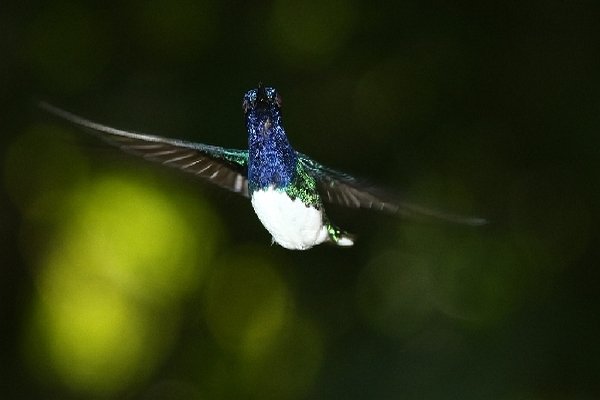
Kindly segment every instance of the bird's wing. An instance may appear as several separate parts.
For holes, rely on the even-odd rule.
[[[244,150],[226,149],[221,147],[189,142],[150,135],[130,132],[109,127],[86,119],[44,102],[38,106],[54,115],[69,121],[92,132],[107,142],[125,151],[162,164],[193,174],[219,186],[248,197],[247,170],[248,152]]]
[[[303,154],[298,153],[299,159],[308,172],[315,177],[322,196],[325,201],[353,208],[366,208],[409,217],[431,217],[457,223],[472,225],[482,225],[488,222],[484,218],[468,217],[454,215],[401,201],[397,197],[379,188],[367,184],[347,174],[329,168],[320,164]]]

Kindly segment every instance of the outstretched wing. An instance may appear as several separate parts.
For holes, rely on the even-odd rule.
[[[220,147],[165,138],[157,136],[130,132],[109,127],[86,119],[44,102],[38,105],[50,113],[91,131],[107,142],[125,151],[159,163],[191,173],[219,186],[248,197],[247,171],[248,151],[232,149],[227,149]]]
[[[366,208],[404,216],[418,216],[431,217],[457,223],[472,225],[482,225],[488,222],[483,218],[458,216],[401,201],[395,196],[379,188],[371,186],[351,176],[324,166],[314,161],[304,154],[298,153],[299,160],[317,181],[322,196],[325,201],[353,208]]]

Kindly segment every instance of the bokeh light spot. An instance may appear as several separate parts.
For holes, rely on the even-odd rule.
[[[277,46],[281,55],[290,63],[305,67],[320,64],[333,58],[349,38],[353,30],[358,13],[357,6],[354,1],[334,0],[323,1],[315,0],[300,2],[285,0],[280,0],[274,3],[271,26],[273,39]]]
[[[423,224],[416,223],[402,225],[400,230],[402,246],[412,249],[420,261],[429,267],[430,275],[430,297],[432,308],[466,326],[487,326],[497,324],[504,320],[513,309],[524,286],[522,279],[526,274],[526,269],[519,257],[515,247],[504,234],[496,232],[492,233],[483,227],[474,227],[455,224]]]
[[[227,256],[219,260],[208,283],[206,291],[205,310],[207,323],[216,339],[224,348],[238,352],[249,358],[257,357],[264,352],[281,333],[284,326],[293,313],[293,305],[288,288],[269,260],[250,250],[242,250],[233,255]]]
[[[460,236],[460,241],[440,238],[434,249],[435,255],[428,257],[435,266],[435,307],[445,314],[460,321],[464,324],[472,326],[487,326],[501,323],[513,309],[523,287],[522,279],[524,271],[513,246],[505,237],[498,235],[489,236],[484,240],[476,234]]]
[[[400,124],[414,121],[430,112],[437,99],[432,82],[431,72],[423,69],[423,64],[407,57],[391,59],[376,65],[359,79],[356,87],[354,99],[354,107],[360,119],[371,134],[382,135],[397,131]]]
[[[40,196],[35,203],[50,201],[41,208],[56,212],[51,224],[30,217],[25,208],[24,231],[33,231],[41,222],[50,231],[43,249],[36,248],[25,236],[21,246],[24,252],[36,252],[34,269],[39,296],[32,308],[24,352],[33,365],[39,359],[48,360],[43,365],[31,367],[41,376],[58,376],[65,386],[78,393],[112,395],[147,378],[172,344],[178,327],[178,311],[181,301],[198,287],[217,247],[221,234],[220,223],[205,203],[199,198],[190,199],[172,188],[159,185],[153,180],[122,173],[106,173],[91,181],[85,180],[67,189],[58,197]],[[62,170],[62,164],[50,162],[46,167],[59,166],[58,170],[45,172],[51,176]],[[36,173],[34,168],[23,170],[23,178]]]
[[[56,273],[50,272],[45,278],[43,296],[38,306],[39,310],[35,313],[37,336],[41,335],[46,342],[48,356],[52,361],[53,372],[68,386],[75,392],[111,393],[126,385],[136,381],[148,372],[149,362],[156,358],[156,351],[153,350],[151,332],[156,328],[127,297],[110,286],[94,280],[66,279],[59,269]]]
[[[205,293],[205,319],[214,338],[224,349],[235,356],[241,374],[228,378],[234,381],[230,384],[240,385],[244,393],[254,398],[302,398],[313,386],[323,358],[323,347],[320,333],[312,321],[298,317],[287,285],[274,266],[274,261],[250,247],[235,248],[231,253],[218,260],[208,280]]]
[[[160,303],[174,299],[191,290],[197,285],[214,249],[220,229],[212,214],[199,199],[194,205],[185,202],[178,206],[161,191],[150,183],[136,183],[120,177],[109,176],[82,190],[73,197],[74,215],[64,227],[62,241],[69,244],[61,249],[62,258],[112,280],[130,293],[147,301]],[[209,233],[200,238],[196,232],[202,226],[193,226],[187,221],[182,209],[197,215],[197,222],[203,225],[202,232]]]
[[[374,258],[362,272],[357,290],[359,310],[365,319],[377,330],[392,336],[405,337],[412,334],[421,327],[434,309],[433,304],[433,293],[431,277],[427,261],[418,256],[399,252],[388,252]]]
[[[313,386],[323,358],[323,348],[322,339],[315,325],[309,320],[298,318],[290,318],[280,335],[270,345],[267,351],[259,357],[244,359],[242,363],[242,374],[247,392],[254,394],[254,398],[274,398],[281,399],[304,398]]]
[[[195,54],[206,44],[212,40],[215,28],[215,15],[212,3],[205,1],[198,1],[190,0],[175,2],[164,0],[152,0],[139,3],[142,8],[134,14],[138,19],[139,32],[143,35],[143,41],[145,46],[169,55],[171,58],[178,55]]]

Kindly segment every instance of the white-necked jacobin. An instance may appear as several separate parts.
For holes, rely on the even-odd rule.
[[[248,150],[229,149],[221,147],[124,131],[96,123],[46,103],[40,103],[40,107],[55,115],[96,133],[103,139],[127,152],[188,172],[249,198],[256,214],[275,242],[287,249],[306,250],[325,241],[340,246],[352,246],[354,242],[353,236],[333,225],[326,216],[323,201],[354,208],[370,208],[394,214],[409,215],[418,214],[470,225],[482,225],[485,219],[455,216],[403,202],[382,190],[366,184],[349,175],[333,170],[292,149],[282,124],[281,109],[281,97],[274,88],[259,85],[258,88],[247,91],[242,102],[248,136]]]

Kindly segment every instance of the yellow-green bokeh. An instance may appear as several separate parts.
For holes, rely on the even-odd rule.
[[[358,309],[365,320],[375,329],[389,335],[404,338],[413,334],[420,329],[435,310],[433,303],[433,285],[431,268],[427,261],[422,259],[417,255],[406,254],[398,251],[385,253],[373,258],[366,268],[362,271],[357,289]]]
[[[353,100],[353,108],[365,130],[374,135],[397,135],[399,126],[417,120],[425,115],[429,115],[438,100],[431,71],[424,68],[425,62],[404,56],[391,58],[372,66],[357,80]],[[406,134],[411,132],[402,132]]]
[[[74,213],[68,223],[64,223],[57,248],[61,259],[88,271],[110,279],[131,294],[147,301],[162,304],[172,298],[176,299],[182,294],[194,289],[214,250],[215,241],[220,233],[219,224],[201,200],[194,202],[182,200],[177,201],[158,187],[153,187],[150,182],[138,182],[119,176],[104,177],[74,193],[71,199]],[[192,221],[200,225],[192,226]]]
[[[258,356],[241,359],[241,372],[242,386],[248,394],[252,394],[254,398],[261,399],[267,398],[288,399],[305,398],[314,386],[324,357],[324,346],[322,336],[316,325],[310,320],[292,315],[278,335],[270,340],[266,349]]]
[[[238,386],[252,398],[301,398],[313,387],[323,356],[322,336],[313,322],[298,315],[290,288],[279,272],[279,268],[290,268],[290,265],[278,265],[274,259],[265,256],[255,249],[242,247],[233,249],[232,253],[218,260],[207,283],[205,294],[205,319],[214,338],[224,350],[234,356],[237,373],[230,384]]]
[[[301,68],[310,67],[328,62],[340,51],[350,38],[359,12],[355,1],[333,0],[323,1],[313,0],[301,2],[297,2],[286,0],[278,0],[273,7],[271,19],[269,23],[272,39],[282,59]]]
[[[152,371],[164,350],[171,344],[175,328],[174,321],[150,310],[137,303],[109,283],[92,278],[86,279],[80,276],[66,276],[65,268],[50,272],[46,276],[34,305],[27,331],[24,351],[33,371],[47,379],[55,378],[76,393],[99,394],[109,394],[138,383]]]
[[[172,62],[186,56],[197,54],[209,43],[213,40],[216,22],[216,18],[214,10],[215,5],[208,1],[201,1],[187,0],[179,2],[173,2],[165,0],[152,0],[135,3],[136,7],[132,11],[136,30],[143,40],[144,46],[151,49],[153,53],[158,52],[165,56],[161,59]]]
[[[177,333],[180,305],[187,296],[197,291],[222,237],[221,225],[214,212],[201,198],[189,196],[176,187],[121,168],[116,172],[91,173],[86,155],[59,130],[39,127],[26,132],[12,144],[4,167],[6,187],[23,214],[20,248],[29,260],[37,291],[25,328],[23,352],[32,369],[43,379],[53,380],[53,376],[76,393],[111,394],[141,382],[153,371],[169,349]],[[44,227],[44,237],[34,235]],[[36,185],[47,190],[36,191]]]
[[[294,306],[290,291],[285,282],[274,267],[273,262],[256,252],[243,248],[228,256],[220,258],[207,283],[205,294],[205,312],[207,322],[215,338],[224,348],[234,351],[238,351],[251,358],[260,356],[281,333],[284,327],[294,316]]]

